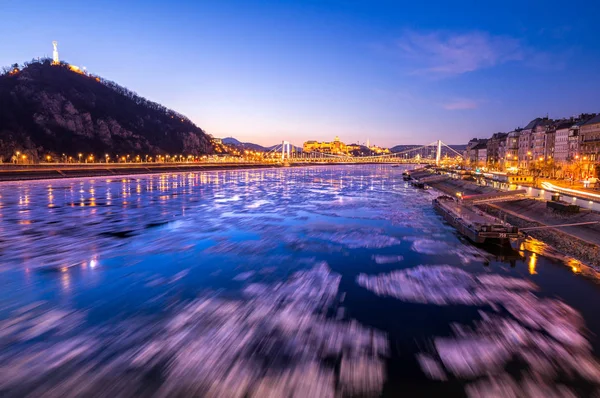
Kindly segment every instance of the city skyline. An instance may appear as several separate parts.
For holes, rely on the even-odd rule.
[[[476,5],[445,6],[397,5],[390,2],[363,3],[311,2],[305,4],[233,1],[198,5],[182,1],[175,7],[152,3],[109,3],[1,3],[0,8],[4,17],[0,35],[11,38],[0,43],[0,66],[52,54],[51,41],[58,40],[61,59],[82,67],[188,116],[194,123],[217,138],[232,137],[244,142],[272,145],[285,139],[297,146],[308,140],[330,141],[336,135],[346,142],[366,142],[388,147],[399,144],[423,144],[441,138],[452,144],[464,144],[472,137],[484,137],[522,127],[535,117],[559,118],[600,111],[600,101],[596,94],[600,84],[594,73],[600,66],[600,51],[596,48],[593,27],[594,4],[578,3],[565,7],[556,2],[523,5],[517,10],[504,5],[502,10]]]

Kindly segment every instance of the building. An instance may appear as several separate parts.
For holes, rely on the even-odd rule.
[[[485,167],[487,163],[487,139],[479,139],[475,138],[470,140],[468,144],[464,154],[464,158],[468,163],[472,167]]]
[[[546,154],[546,147],[548,143],[547,131],[552,125],[552,121],[547,118],[543,118],[535,126],[532,131],[532,146],[533,160],[538,161],[544,161]],[[554,146],[553,142],[551,145]]]
[[[500,170],[503,166],[505,153],[506,141],[509,133],[495,133],[487,142],[487,167],[491,169],[495,169]]]
[[[544,144],[544,153],[543,158],[547,161],[551,161],[554,159],[555,149],[556,125],[556,123],[552,123],[546,127],[545,139]]]
[[[568,141],[570,128],[575,124],[574,120],[560,120],[555,125],[554,153],[554,160],[557,165],[564,166],[567,162],[569,151],[569,143]]]
[[[568,143],[568,150],[567,161],[570,162],[579,158],[580,148],[580,128],[584,121],[579,121],[572,126],[569,130]]]
[[[324,153],[331,154],[348,154],[348,149],[346,144],[340,141],[339,137],[336,136],[333,142],[326,142],[308,141],[303,144],[303,152],[307,153],[314,152]]]
[[[529,168],[530,163],[533,158],[533,131],[538,122],[542,120],[541,118],[536,118],[529,123],[521,132],[519,139],[518,162],[518,168],[525,170]]]
[[[481,140],[481,142],[475,146],[474,150],[477,152],[477,167],[486,167],[488,154],[487,153],[487,141],[489,140]]]
[[[518,159],[519,151],[519,141],[521,133],[521,129],[517,129],[513,131],[508,133],[505,146],[505,160],[504,169],[512,171],[516,171],[519,165],[519,157]]]
[[[600,114],[581,124],[579,132],[580,134],[580,156],[582,163],[582,172],[589,176],[598,176],[598,173],[600,165]]]
[[[533,161],[537,161],[545,156],[546,132],[547,127],[552,123],[548,118],[536,118],[529,123],[521,132],[519,139],[519,149],[518,154],[519,168],[525,170],[529,169]]]
[[[476,138],[473,138],[468,142],[464,152],[463,157],[466,162],[471,165],[475,165],[476,164],[478,160],[476,152],[474,152],[474,147],[478,144],[480,140]]]

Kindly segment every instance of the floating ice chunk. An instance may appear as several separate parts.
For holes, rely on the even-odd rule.
[[[420,239],[414,241],[412,245],[412,250],[418,253],[432,255],[442,255],[448,253],[450,250],[450,246],[445,242],[441,241],[437,241],[426,239]]]
[[[173,283],[178,281],[184,278],[189,274],[189,270],[186,269],[179,272],[172,277],[170,278],[169,283]]]
[[[247,205],[246,204],[246,208],[253,209],[259,208],[260,207],[271,203],[270,201],[266,200],[257,200],[253,202]]]
[[[339,378],[341,386],[341,391],[343,395],[352,396],[379,396],[381,392],[385,378],[385,371],[383,363],[381,361],[363,357],[359,358],[347,358],[343,357],[341,362]]]
[[[476,284],[474,278],[466,272],[457,268],[445,265],[439,266],[425,266],[421,265],[413,268],[391,272],[391,273],[372,276],[361,274],[357,277],[357,283],[379,295],[395,297],[407,301],[443,305],[460,303],[465,304],[475,304],[480,302],[479,298],[471,293]]]
[[[363,229],[359,230],[336,230],[332,232],[326,231],[312,231],[307,233],[309,237],[323,240],[327,240],[344,246],[351,249],[362,248],[370,248],[372,249],[390,247],[391,246],[398,245],[402,242],[394,237],[382,234],[381,231],[374,229]]]
[[[417,360],[419,363],[422,370],[430,379],[435,380],[444,381],[448,379],[441,365],[432,356],[425,354],[421,353],[417,355]]]
[[[535,290],[538,288],[533,282],[523,279],[503,276],[496,274],[490,274],[488,275],[481,275],[477,276],[478,281],[487,286],[500,288],[505,289],[514,289]]]
[[[497,398],[519,398],[523,395],[517,383],[509,376],[505,375],[500,376],[496,375],[495,376],[479,380],[466,386],[466,391],[468,398],[488,398],[492,397]]]
[[[503,345],[501,341],[481,336],[477,337],[454,340],[454,339],[439,338],[435,340],[435,346],[444,366],[456,376],[469,378],[486,374],[486,373],[501,370],[504,364],[510,357],[512,353]]]
[[[404,257],[400,255],[373,255],[372,258],[377,264],[388,264],[400,262],[404,260]]]
[[[254,271],[247,271],[249,272],[244,272],[237,275],[233,278],[233,280],[238,281],[244,281],[252,277],[255,273]]]

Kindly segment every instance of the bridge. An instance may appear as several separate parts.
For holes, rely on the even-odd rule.
[[[295,147],[288,141],[284,141],[280,144],[264,155],[264,160],[280,163],[383,163],[406,164],[454,164],[463,161],[463,155],[440,140],[438,140],[429,144],[407,149],[399,152],[366,156],[354,156],[343,154],[335,154],[319,152],[304,152],[293,149],[298,147]]]

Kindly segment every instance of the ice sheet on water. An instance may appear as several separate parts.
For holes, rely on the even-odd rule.
[[[144,320],[129,319],[126,324],[92,328],[76,335],[56,332],[41,342],[31,341],[25,354],[0,350],[0,387],[10,391],[38,395],[43,391],[52,391],[51,396],[63,397],[90,396],[101,390],[110,396],[143,394],[151,373],[157,397],[188,396],[264,397],[269,396],[337,396],[341,393],[349,395],[378,396],[385,380],[385,357],[389,354],[388,341],[385,334],[350,321],[342,321],[327,317],[325,313],[337,300],[340,275],[331,272],[324,262],[312,268],[295,273],[289,280],[272,285],[250,285],[245,290],[248,300],[234,300],[213,296],[200,298],[174,308],[166,320],[150,323]],[[22,330],[9,330],[6,338],[22,335]],[[4,329],[14,324],[24,325],[22,320],[14,319]],[[40,334],[36,332],[24,335],[30,339]],[[66,314],[60,314],[59,318],[64,322]]]
[[[400,262],[404,260],[404,256],[400,255],[373,255],[372,258],[377,264],[390,264]]]
[[[468,264],[472,262],[486,262],[490,255],[472,246],[459,243],[451,245],[445,241],[426,238],[412,238],[412,244],[411,249],[417,253],[429,255],[443,255],[452,254],[457,256],[463,264]]]
[[[237,275],[233,278],[233,280],[238,281],[244,281],[252,277],[255,273],[254,271],[246,271],[248,272],[243,272]]]
[[[527,373],[535,380],[545,380],[537,386],[535,391],[544,391],[553,389],[562,375],[569,375],[572,380],[580,377],[593,385],[600,386],[600,365],[594,356],[590,345],[586,337],[583,319],[577,311],[560,300],[538,297],[535,293],[537,287],[530,281],[498,275],[472,275],[463,270],[446,265],[436,266],[423,266],[372,276],[362,274],[357,277],[357,283],[379,295],[394,297],[404,301],[441,305],[460,304],[496,308],[496,313],[480,312],[481,317],[474,326],[453,324],[454,337],[438,337],[434,339],[434,355],[440,358],[440,364],[429,354],[421,354],[418,358],[424,372],[434,379],[438,379],[442,368],[459,378],[476,379],[485,375],[501,375],[506,378],[505,367],[512,359],[519,359],[528,365]],[[481,396],[482,392],[511,394],[519,389],[533,388],[528,378],[523,381],[511,380],[502,384],[486,382],[478,382],[467,389],[470,396]]]
[[[412,250],[418,253],[432,255],[441,255],[446,254],[451,251],[451,246],[447,243],[443,241],[439,241],[428,239],[418,239],[413,242],[412,246]]]
[[[378,228],[350,228],[342,226],[332,230],[318,229],[310,230],[306,232],[308,238],[332,242],[341,245],[350,249],[365,248],[383,248],[401,244],[401,240],[395,237],[387,235]]]

